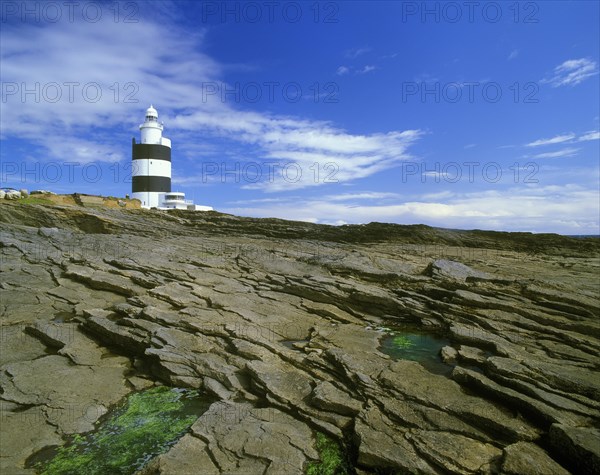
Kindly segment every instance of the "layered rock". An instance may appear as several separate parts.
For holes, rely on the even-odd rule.
[[[128,393],[157,383],[201,389],[219,399],[169,451],[148,463],[143,473],[186,474],[201,466],[204,473],[303,473],[318,457],[316,432],[326,433],[344,446],[350,463],[363,474],[381,471],[417,473],[597,473],[600,413],[597,354],[600,350],[599,301],[594,280],[598,266],[598,242],[546,236],[535,244],[535,253],[525,252],[537,242],[522,235],[444,231],[429,228],[380,225],[335,228],[274,220],[255,220],[209,213],[165,213],[110,209],[101,210],[32,206],[8,202],[0,204],[2,230],[0,234],[2,311],[1,382],[3,473],[27,473],[26,460],[43,448],[62,443],[62,436],[92,430],[97,420]],[[450,377],[433,374],[415,361],[395,361],[380,351],[381,328],[408,324],[444,333],[452,343],[443,349],[444,360],[454,367]]]

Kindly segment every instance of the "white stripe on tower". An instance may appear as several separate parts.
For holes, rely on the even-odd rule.
[[[144,124],[140,125],[141,135],[141,143],[137,144],[134,137],[132,144],[132,197],[140,200],[143,208],[160,207],[163,195],[171,191],[171,143],[169,139],[162,137],[163,125],[158,122],[158,112],[151,106],[147,110]]]
[[[171,162],[166,160],[154,159],[138,159],[133,162],[134,171],[132,169],[132,176],[152,176],[171,177]]]

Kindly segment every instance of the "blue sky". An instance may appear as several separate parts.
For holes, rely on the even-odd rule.
[[[118,2],[15,2],[2,2],[0,39],[2,95],[0,121],[2,186],[122,196],[130,192],[131,136],[137,138],[146,107],[153,103],[173,145],[173,190],[218,210],[239,215],[293,219],[332,224],[380,222],[517,231],[599,234],[600,11],[598,2],[375,2]]]

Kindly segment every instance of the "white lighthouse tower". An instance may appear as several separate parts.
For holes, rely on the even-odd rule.
[[[137,144],[135,138],[132,139],[132,198],[140,200],[142,208],[177,209],[200,211],[210,211],[214,208],[209,206],[197,205],[191,201],[185,199],[185,192],[171,192],[171,140],[162,136],[163,126],[158,120],[157,110],[151,105],[146,112],[145,122],[139,126],[141,133],[141,142]]]
[[[162,136],[163,125],[159,123],[157,110],[151,105],[146,112],[145,122],[140,125],[141,135],[141,143],[136,143],[134,137],[132,141],[132,198],[140,200],[142,207],[147,208],[158,207],[162,205],[164,194],[171,192],[171,141],[167,138]]]

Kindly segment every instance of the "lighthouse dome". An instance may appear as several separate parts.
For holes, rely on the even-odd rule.
[[[147,110],[146,113],[146,120],[152,120],[156,121],[158,118],[158,113],[156,109],[151,105]]]

